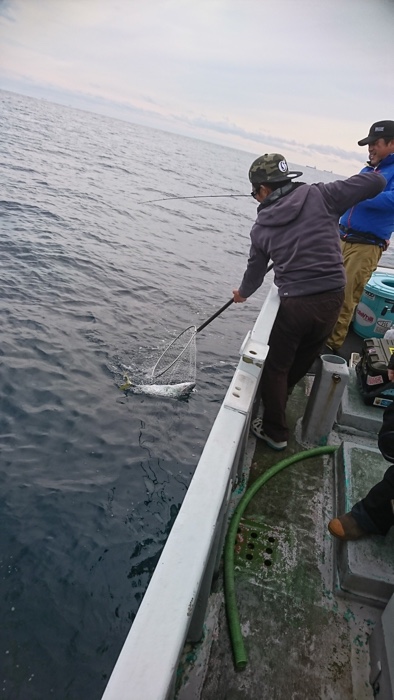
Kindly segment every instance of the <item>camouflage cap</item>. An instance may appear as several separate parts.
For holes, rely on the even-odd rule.
[[[269,183],[279,182],[296,178],[302,175],[302,171],[289,171],[287,162],[283,155],[276,153],[266,154],[256,159],[252,164],[249,171],[249,179],[252,184]]]

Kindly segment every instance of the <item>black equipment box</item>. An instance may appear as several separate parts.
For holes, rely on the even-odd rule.
[[[388,374],[388,363],[394,351],[394,341],[381,338],[370,338],[364,340],[360,359],[356,366],[357,384],[365,404],[386,407],[394,401],[394,383],[389,381]]]

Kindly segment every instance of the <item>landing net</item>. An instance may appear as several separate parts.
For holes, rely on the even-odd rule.
[[[176,384],[196,381],[196,338],[197,328],[194,326],[190,326],[180,333],[165,349],[157,361],[152,370],[151,379],[152,383],[159,384]]]

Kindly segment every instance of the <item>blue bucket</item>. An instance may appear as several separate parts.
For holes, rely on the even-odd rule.
[[[353,329],[360,336],[364,338],[378,337],[383,337],[386,331],[394,325],[394,277],[380,272],[374,272],[365,287],[363,294],[355,311],[353,322]]]

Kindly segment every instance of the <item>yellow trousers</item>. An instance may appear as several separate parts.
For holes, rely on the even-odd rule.
[[[377,266],[383,251],[379,246],[357,243],[349,243],[341,241],[341,246],[346,276],[345,298],[336,324],[330,336],[327,341],[327,345],[333,349],[337,350],[341,347],[347,335],[348,329],[353,317],[354,311],[362,295],[364,288]]]

